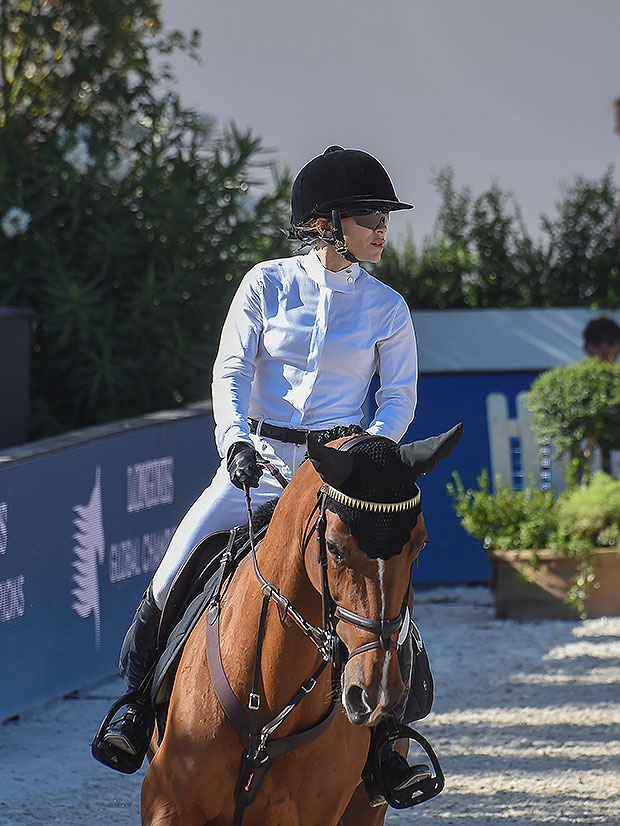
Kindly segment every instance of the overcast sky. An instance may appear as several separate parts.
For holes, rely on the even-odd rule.
[[[432,228],[439,202],[431,177],[447,164],[455,168],[457,186],[470,186],[476,195],[496,181],[515,195],[531,232],[537,231],[540,212],[552,213],[563,182],[571,182],[578,173],[595,179],[612,163],[617,183],[620,176],[620,139],[612,132],[611,101],[620,95],[620,0],[313,0],[230,0],[216,3],[203,0],[161,0],[165,27],[202,30],[202,66],[181,57],[173,60],[184,104],[252,129],[293,172],[331,143],[363,149],[376,155],[388,169],[401,199],[417,204],[415,212],[396,217],[390,227],[401,236],[409,225],[417,241]]]

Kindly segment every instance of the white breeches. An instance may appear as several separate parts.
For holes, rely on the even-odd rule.
[[[175,577],[190,552],[200,540],[214,532],[229,529],[248,521],[244,493],[231,483],[224,458],[221,463],[212,481],[186,513],[176,530],[153,578],[152,586],[155,600],[159,608],[163,608]],[[304,459],[307,449],[305,444],[299,445],[291,444],[252,435],[252,440],[255,448],[262,457],[276,466],[286,478],[290,479]],[[253,510],[282,493],[282,487],[269,471],[265,470],[262,475],[259,487],[250,489]]]

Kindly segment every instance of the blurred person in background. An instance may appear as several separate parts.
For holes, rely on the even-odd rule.
[[[589,357],[596,357],[604,361],[616,361],[620,353],[620,327],[613,319],[606,317],[602,317],[592,320],[588,323],[583,332],[584,342],[584,350]]]

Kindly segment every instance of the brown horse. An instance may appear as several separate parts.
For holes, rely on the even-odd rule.
[[[383,822],[386,807],[370,808],[361,779],[369,748],[371,727],[398,704],[405,689],[395,649],[410,591],[412,565],[427,538],[415,478],[431,469],[452,450],[461,434],[459,425],[447,434],[399,448],[387,439],[366,436],[334,442],[331,448],[309,442],[309,456],[282,494],[257,556],[246,556],[225,589],[213,615],[204,615],[193,631],[183,652],[172,692],[164,737],[154,754],[142,788],[142,821],[145,826],[226,826],[240,822],[234,799],[244,751],[237,724],[224,709],[212,677],[215,657],[206,653],[205,638],[210,624],[219,628],[221,661],[227,681],[245,714],[250,705],[261,728],[292,704],[271,738],[276,745],[295,733],[315,730],[313,739],[271,761],[253,800],[241,814],[245,826],[374,826]],[[397,546],[379,556],[368,550],[368,522],[357,520],[355,530],[340,517],[349,513],[382,520],[390,533],[392,523],[401,525]],[[350,654],[335,684],[332,678],[334,650],[342,642]],[[337,636],[322,632],[330,617]],[[385,485],[386,467],[392,492],[377,490]],[[392,463],[379,466],[386,450]],[[241,784],[253,785],[251,770]],[[375,491],[374,501],[359,492]],[[402,484],[394,486],[392,477],[400,475]],[[404,500],[401,489],[413,494]],[[260,634],[260,656],[255,666]]]

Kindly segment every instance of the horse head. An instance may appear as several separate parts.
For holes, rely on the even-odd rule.
[[[323,446],[309,438],[308,454],[323,483],[321,489],[324,520],[319,531],[319,557],[306,553],[306,570],[315,588],[323,593],[323,601],[329,605],[336,632],[349,652],[342,679],[342,704],[352,724],[373,726],[399,703],[406,690],[396,654],[406,635],[406,608],[409,598],[412,566],[427,539],[420,503],[420,495],[416,479],[431,470],[450,453],[460,438],[463,425],[459,424],[443,435],[401,446],[384,437],[364,436],[342,441],[337,447]]]

